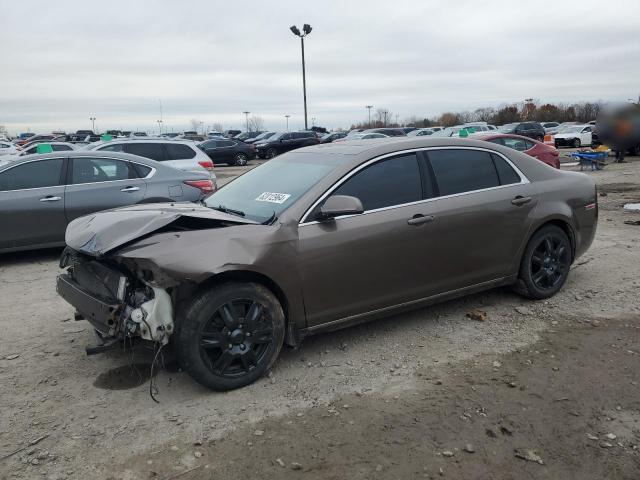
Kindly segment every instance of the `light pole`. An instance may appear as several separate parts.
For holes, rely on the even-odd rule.
[[[89,118],[92,123],[92,130],[95,134],[95,123],[96,117],[91,117]]]
[[[371,125],[371,108],[374,106],[372,105],[366,105],[366,107],[368,110],[368,126],[370,129]]]
[[[159,128],[159,135],[162,135],[162,126],[163,120],[159,119],[161,120],[157,120],[157,121]]]
[[[304,111],[305,126],[305,130],[308,130],[307,113],[306,86],[305,62],[304,49],[304,38],[312,31],[312,27],[308,24],[303,24],[303,33],[301,33],[297,26],[291,26],[290,29],[294,35],[299,36],[301,40],[302,63],[303,85]]]
[[[313,117],[311,118],[312,122],[312,129],[315,125],[315,123],[316,117]]]
[[[248,115],[252,112],[246,111],[241,112],[245,115],[245,119],[246,129],[247,133],[249,130],[249,126]]]
[[[288,114],[284,116],[286,117],[287,133],[289,130],[289,121],[290,115]]]

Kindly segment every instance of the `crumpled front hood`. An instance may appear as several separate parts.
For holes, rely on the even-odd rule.
[[[89,255],[99,257],[114,249],[175,223],[191,219],[196,224],[198,229],[207,228],[219,228],[231,225],[250,224],[257,224],[257,222],[233,215],[217,211],[203,206],[190,203],[158,203],[137,205],[99,212],[75,219],[67,227],[65,238],[66,244],[73,249]]]

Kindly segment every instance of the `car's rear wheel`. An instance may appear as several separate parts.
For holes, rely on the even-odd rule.
[[[272,292],[262,285],[254,283],[233,283],[224,284],[199,293],[184,308],[176,334],[176,348],[181,366],[199,383],[214,390],[229,390],[247,385],[258,379],[271,367],[278,355],[283,343],[285,327],[284,313],[279,302]]]
[[[572,144],[574,148],[579,148],[581,147],[581,143],[580,139],[577,138],[573,140]]]
[[[245,166],[247,163],[248,158],[246,154],[242,153],[238,152],[240,153],[235,154],[234,159],[234,165],[239,166]]]
[[[519,274],[519,281],[516,287],[516,291],[528,298],[535,299],[543,299],[555,295],[564,285],[570,269],[572,254],[572,248],[569,238],[561,228],[553,225],[548,225],[536,232],[527,245],[521,262]]]
[[[266,153],[266,157],[267,159],[271,159],[277,156],[277,150],[274,148],[269,148]]]

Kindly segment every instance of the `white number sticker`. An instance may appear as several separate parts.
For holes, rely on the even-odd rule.
[[[267,202],[273,203],[282,204],[288,200],[291,195],[290,194],[280,193],[268,192],[264,192],[255,199],[256,201]]]

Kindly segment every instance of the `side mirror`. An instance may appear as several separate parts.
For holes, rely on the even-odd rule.
[[[329,219],[344,215],[360,214],[364,212],[362,202],[357,197],[342,195],[333,195],[326,200],[320,209],[320,215],[321,219]]]

